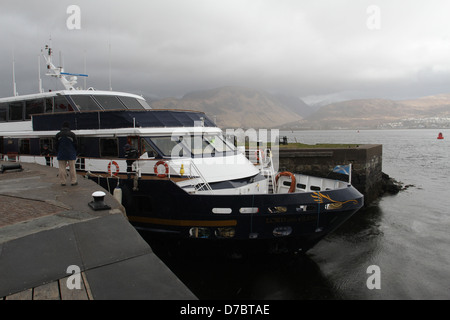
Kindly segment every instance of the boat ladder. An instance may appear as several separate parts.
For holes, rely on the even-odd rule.
[[[200,191],[205,191],[212,192],[212,188],[211,187],[201,172],[196,165],[192,160],[190,160],[189,167],[189,173],[187,176],[191,182],[197,181],[200,180],[200,182],[196,183],[192,183],[192,186],[195,190],[195,192]]]
[[[274,170],[272,158],[272,153],[269,148],[268,151],[268,160],[266,163],[266,165],[261,167],[260,171],[268,180],[268,193],[275,193],[276,189],[275,171]]]

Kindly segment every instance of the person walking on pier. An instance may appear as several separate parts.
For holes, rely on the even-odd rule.
[[[62,126],[61,131],[57,133],[55,137],[56,141],[55,148],[56,146],[58,164],[59,168],[59,177],[61,184],[61,186],[65,186],[67,177],[66,166],[69,165],[70,178],[72,186],[77,185],[77,177],[76,173],[75,164],[77,152],[77,141],[76,136],[70,129],[69,122],[64,122]]]

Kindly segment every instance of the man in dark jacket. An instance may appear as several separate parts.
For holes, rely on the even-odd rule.
[[[45,156],[46,161],[46,165],[49,166],[53,166],[52,163],[52,158],[53,152],[49,147],[47,144],[44,144],[41,151],[41,155]]]
[[[71,184],[72,186],[77,185],[77,177],[76,173],[75,164],[77,152],[77,144],[76,135],[70,130],[68,122],[64,122],[61,130],[55,137],[56,141],[55,148],[56,146],[58,164],[59,168],[59,176],[62,187],[66,185],[66,178],[67,174],[66,170],[66,166],[69,165],[70,176]]]
[[[124,149],[125,152],[124,152],[126,160],[127,166],[127,175],[129,179],[133,170],[132,169],[132,165],[136,160],[139,156],[138,151],[128,144],[125,144]]]

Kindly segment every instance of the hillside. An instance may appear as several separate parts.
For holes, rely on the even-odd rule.
[[[269,128],[292,129],[360,129],[393,128],[450,128],[450,94],[442,94],[406,100],[369,99],[350,100],[327,104],[318,108],[310,107],[297,97],[270,94],[266,92],[247,88],[230,86],[188,93],[180,99],[170,98],[150,102],[151,107],[157,109],[186,109],[203,111],[222,128]]]
[[[443,94],[439,95],[408,100],[366,99],[356,100],[352,100],[329,104],[321,107],[318,111],[299,121],[287,123],[282,127],[292,129],[337,129],[341,128],[356,129],[397,128],[425,128],[450,127],[450,94]]]
[[[308,114],[308,107],[304,102],[297,98],[280,98],[263,91],[246,88],[232,86],[188,93],[180,99],[172,98],[168,98],[151,102],[151,107],[157,109],[185,109],[203,111],[221,127],[226,128],[272,128],[293,121],[299,121],[303,119],[302,114]]]

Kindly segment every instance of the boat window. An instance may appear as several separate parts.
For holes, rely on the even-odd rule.
[[[289,236],[292,232],[292,227],[288,226],[282,226],[274,228],[273,233],[274,236],[276,237]]]
[[[22,154],[30,154],[30,140],[28,139],[19,139],[19,153]]]
[[[118,140],[115,138],[101,138],[100,141],[100,156],[103,157],[118,157]]]
[[[232,238],[234,237],[236,232],[235,228],[231,227],[220,227],[222,228],[217,228],[215,232],[215,236],[219,238]]]
[[[157,154],[152,147],[145,138],[141,139],[141,153],[139,154],[144,155],[146,152],[148,158],[153,158],[157,156]]]
[[[209,238],[211,235],[211,230],[210,232],[209,228],[201,227],[191,227],[189,231],[189,236],[192,238]]]
[[[230,208],[213,208],[212,211],[214,214],[230,214],[232,213],[232,209]]]
[[[53,98],[46,98],[45,101],[45,113],[52,113],[53,111]]]
[[[4,103],[2,104],[0,104],[0,121],[5,122],[3,121],[7,121],[7,112],[8,104]]]
[[[70,104],[64,96],[58,96],[54,98],[54,112],[63,112],[74,111],[73,107]]]
[[[95,110],[94,111],[100,110],[100,108],[97,104],[90,96],[84,95],[72,95],[70,96],[75,103],[79,111]]]
[[[121,100],[128,109],[144,109],[143,105],[135,98],[123,96],[122,96],[117,97]]]
[[[297,188],[301,189],[306,190],[306,185],[305,184],[297,183]]]
[[[153,137],[155,138],[151,138],[151,140],[156,146],[164,156],[171,156],[175,155],[173,153],[178,151],[178,155],[176,156],[183,156],[179,154],[182,152],[182,147],[178,146],[179,142],[178,140],[174,140],[170,137]]]
[[[193,155],[214,155],[217,153],[222,153],[231,151],[235,151],[233,145],[226,141],[222,136],[218,135],[194,135],[187,137],[180,137],[180,140],[187,149],[191,151]]]
[[[141,99],[136,100],[145,108],[143,109],[151,109],[150,105],[145,101],[146,100]]]
[[[51,138],[41,138],[40,137],[39,142],[41,153],[41,155],[45,155],[46,152],[50,152],[50,154],[53,154],[54,152],[54,140]],[[49,151],[45,151],[44,149],[44,145],[47,145]]]
[[[269,213],[286,213],[287,211],[287,207],[283,206],[279,206],[275,207],[269,207],[268,210]]]
[[[10,102],[9,105],[9,120],[23,120],[23,103],[21,102]]]
[[[241,207],[239,210],[240,213],[246,214],[250,214],[257,213],[259,212],[259,208],[257,207]]]
[[[39,114],[44,113],[44,100],[42,99],[37,99],[35,100],[29,100],[25,102],[25,119],[31,119],[31,115],[34,114]]]
[[[339,202],[335,203],[330,203],[325,205],[325,210],[335,210],[343,208],[342,207],[343,202],[342,204],[342,202]]]
[[[205,153],[208,154],[212,154],[214,149],[202,136],[198,135],[193,135],[195,136],[189,136],[188,140],[184,137],[182,141],[183,144],[189,149],[190,149],[193,155],[201,155]]]
[[[234,147],[225,141],[221,135],[188,135],[187,136],[171,137],[153,137],[151,140],[164,156],[180,157],[203,156],[213,156],[227,152],[234,151]]]
[[[204,135],[204,140],[208,142],[217,152],[225,152],[232,151],[234,150],[234,146],[226,140],[223,136],[215,135]]]
[[[125,107],[119,100],[116,96],[100,95],[95,95],[94,97],[105,110],[121,109],[125,109]]]

